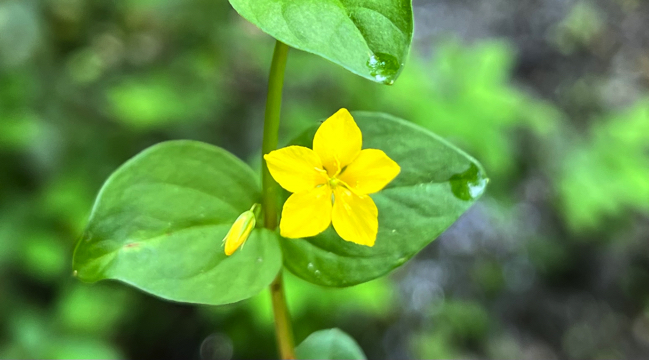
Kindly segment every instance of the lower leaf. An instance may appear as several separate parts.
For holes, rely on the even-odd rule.
[[[153,146],[130,160],[111,175],[102,188],[94,206],[87,229],[76,246],[73,262],[75,273],[81,280],[92,282],[104,279],[120,280],[159,297],[175,301],[216,305],[236,302],[253,296],[270,284],[281,267],[281,253],[278,242],[278,234],[264,229],[255,229],[243,248],[228,257],[224,252],[222,240],[237,217],[259,200],[259,186],[254,173],[248,166],[226,151],[211,145],[193,141],[170,141]]]
[[[366,358],[362,350],[351,336],[336,328],[315,332],[310,335],[299,345],[295,349],[297,359],[332,360],[365,360]]]

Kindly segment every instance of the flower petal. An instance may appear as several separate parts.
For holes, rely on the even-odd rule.
[[[342,186],[338,186],[334,190],[335,197],[332,215],[332,222],[335,230],[342,239],[362,245],[373,246],[375,242],[378,229],[378,210],[373,200],[367,195],[360,197]]]
[[[361,151],[362,143],[362,136],[361,132],[350,113],[345,109],[341,109],[321,124],[316,133],[313,142],[313,150],[317,153],[321,160],[330,177],[333,177],[338,171],[352,162]]]
[[[328,185],[323,185],[310,190],[293,194],[288,198],[283,207],[280,223],[280,233],[283,237],[290,238],[301,238],[314,236],[326,230],[331,222],[332,202],[331,196],[332,192]]]
[[[337,177],[358,192],[356,193],[365,194],[369,194],[377,192],[383,188],[399,174],[400,170],[400,166],[386,155],[383,151],[376,149],[363,149],[356,159]]]
[[[328,180],[321,161],[317,154],[313,150],[300,146],[289,146],[284,148],[272,151],[264,156],[265,161],[272,176],[283,188],[290,192],[301,192],[312,189],[321,184],[325,184]]]

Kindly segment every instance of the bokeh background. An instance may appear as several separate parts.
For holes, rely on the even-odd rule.
[[[415,0],[415,39],[407,67],[393,87],[371,83],[313,55],[293,50],[288,61],[282,129],[283,142],[339,109],[385,111],[417,123],[445,137],[483,162],[492,181],[484,197],[442,236],[390,276],[345,290],[321,288],[287,275],[287,291],[298,342],[317,329],[339,327],[356,338],[370,359],[480,358],[485,359],[590,359],[641,358],[649,352],[649,2],[642,0],[430,0]],[[162,301],[119,283],[82,284],[71,276],[71,255],[101,184],[120,164],[151,144],[170,139],[196,139],[224,147],[258,168],[265,92],[273,40],[237,15],[225,0],[5,0],[0,2],[0,358],[217,359],[270,358],[276,353],[268,292],[247,301],[223,307],[192,306]]]

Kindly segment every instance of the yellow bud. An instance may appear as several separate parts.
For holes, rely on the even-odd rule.
[[[251,209],[241,214],[235,221],[223,240],[225,247],[225,254],[228,256],[232,255],[235,251],[245,243],[256,224],[256,220],[255,209],[258,204],[255,204]]]

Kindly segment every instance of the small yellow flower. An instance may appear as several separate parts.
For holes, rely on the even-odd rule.
[[[362,245],[373,246],[378,232],[378,209],[369,194],[378,192],[399,174],[400,166],[379,149],[362,149],[362,134],[350,113],[345,109],[341,109],[324,122],[316,132],[313,142],[313,150],[300,146],[290,146],[270,152],[264,156],[270,172],[273,177],[283,188],[292,193],[284,205],[280,223],[280,232],[283,237],[290,238],[312,237],[326,230],[331,224],[342,239]]]
[[[255,211],[260,204],[254,204],[250,210],[244,212],[237,218],[223,240],[225,247],[225,254],[228,256],[232,255],[239,247],[243,247],[243,245],[256,225],[256,216]]]

